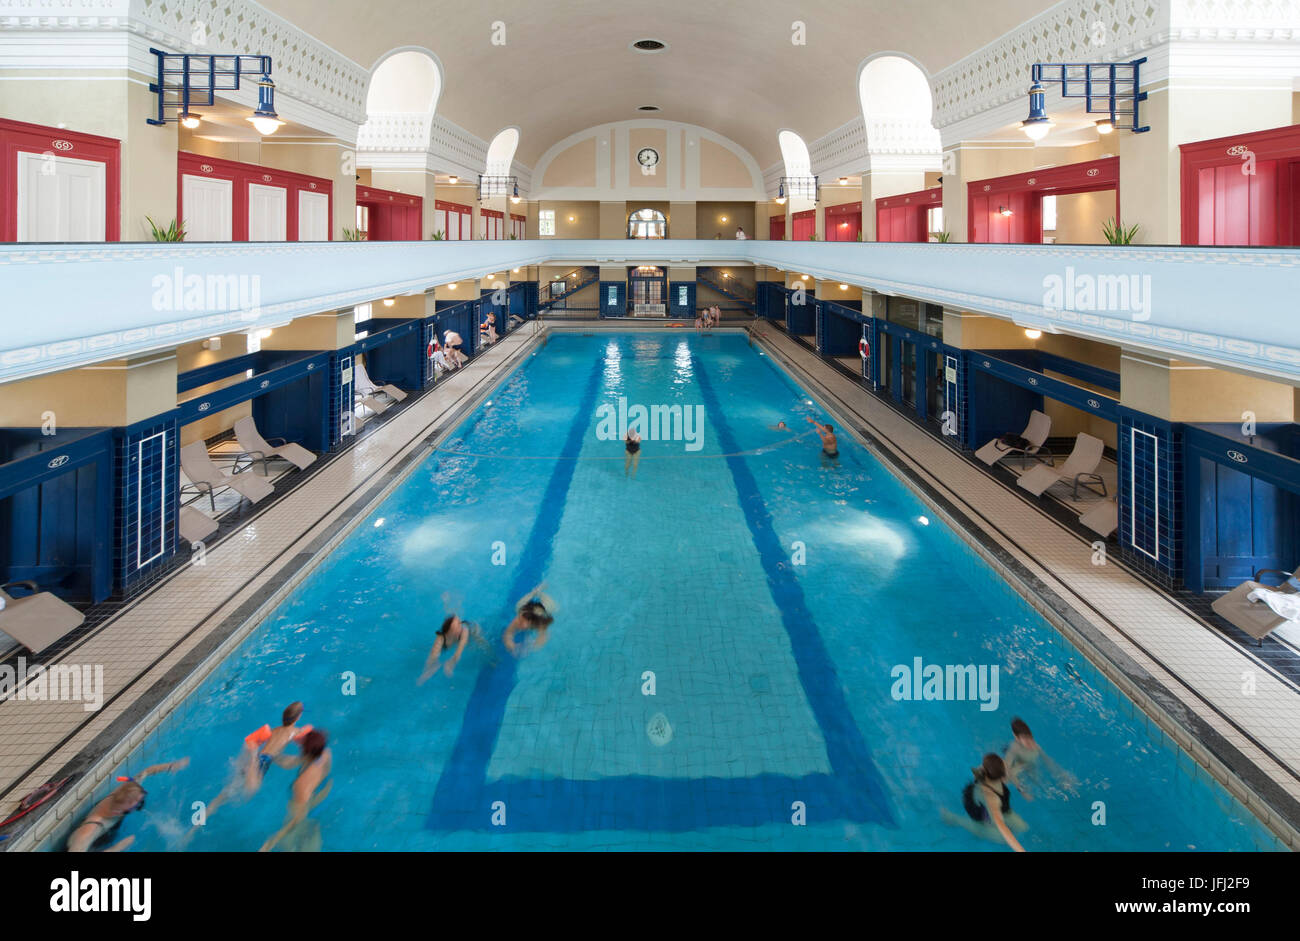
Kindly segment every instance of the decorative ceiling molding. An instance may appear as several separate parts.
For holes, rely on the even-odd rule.
[[[969,139],[990,139],[1010,124],[1023,120],[1032,64],[1039,62],[1085,62],[1126,61],[1145,56],[1149,59],[1142,72],[1142,86],[1148,88],[1172,79],[1207,78],[1227,81],[1249,79],[1285,82],[1300,64],[1300,17],[1292,0],[1065,0],[990,44],[931,76],[935,126],[940,129],[945,146]],[[1083,112],[1082,103],[1062,101],[1058,89],[1048,88],[1048,106],[1054,112]]]
[[[124,31],[167,47],[169,51],[194,53],[221,52],[269,55],[273,60],[277,93],[303,102],[358,125],[365,119],[364,95],[369,73],[361,66],[250,0],[38,0],[0,0],[0,25],[6,31],[29,31],[66,36],[70,34]]]

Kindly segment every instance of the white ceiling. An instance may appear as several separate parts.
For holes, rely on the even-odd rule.
[[[425,47],[439,57],[445,73],[437,112],[487,141],[505,126],[518,125],[521,135],[516,158],[531,166],[552,143],[593,125],[645,116],[702,125],[738,142],[765,168],[780,159],[776,131],[789,127],[811,141],[861,114],[857,85],[860,62],[873,53],[892,51],[909,54],[931,73],[949,65],[1054,4],[1046,0],[806,0],[501,0],[463,5],[425,0],[370,0],[365,5],[323,4],[316,0],[261,0],[263,5],[367,68],[396,47]],[[669,43],[667,51],[646,55],[627,48],[644,37]],[[806,24],[806,46],[791,43],[796,19]],[[505,23],[505,46],[492,44],[494,22]],[[639,105],[659,105],[660,111],[642,116]]]

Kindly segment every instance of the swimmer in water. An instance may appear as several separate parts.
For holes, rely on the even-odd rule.
[[[452,676],[456,665],[462,655],[471,636],[471,628],[462,621],[458,615],[453,613],[445,619],[436,635],[435,641],[426,661],[423,671],[416,685],[423,685],[436,671],[442,654],[454,648],[454,652],[442,667],[448,678]]]
[[[549,628],[559,608],[550,597],[542,593],[545,583],[541,583],[521,599],[516,606],[516,616],[507,627],[503,639],[504,644],[511,654],[518,656],[522,653],[522,644],[515,644],[515,635],[522,631],[534,631],[533,650],[538,649],[545,645],[549,637]]]
[[[258,791],[267,771],[273,762],[283,767],[293,767],[296,760],[285,757],[283,752],[290,743],[310,729],[297,726],[297,721],[301,718],[304,708],[302,702],[293,702],[282,711],[282,725],[272,730],[267,725],[246,737],[236,765],[236,776],[207,806],[206,817],[210,818],[221,805],[235,797],[248,798]]]
[[[1014,785],[1027,800],[1034,800],[1033,795],[1024,778],[1038,778],[1041,769],[1045,769],[1056,777],[1067,790],[1072,790],[1077,783],[1073,776],[1050,758],[1035,740],[1027,724],[1017,716],[1010,722],[1014,738],[1003,753],[1009,782]]]
[[[329,779],[332,766],[332,752],[327,746],[327,736],[323,731],[314,729],[302,738],[301,744],[302,754],[295,763],[299,770],[292,787],[285,824],[261,846],[259,852],[269,852],[283,839],[291,836],[291,841],[295,839],[294,832],[306,820],[307,814],[322,802],[329,794],[333,783]]]
[[[1014,835],[1027,829],[1028,825],[1010,808],[1010,788],[1007,782],[1007,771],[1003,760],[994,753],[984,755],[981,766],[971,769],[975,779],[966,785],[962,793],[962,803],[968,817],[961,818],[943,808],[941,815],[945,823],[963,827],[975,835],[994,840],[1001,839],[1016,852],[1026,852]]]
[[[770,430],[779,431],[792,431],[792,429],[781,419],[776,425],[768,426]]]
[[[813,424],[822,442],[822,456],[833,459],[839,457],[837,440],[833,430],[833,426],[829,424],[821,424],[812,418],[807,418],[808,423]]]
[[[630,475],[634,479],[639,464],[641,439],[635,430],[629,429],[625,442],[625,477]]]
[[[144,809],[146,792],[141,783],[150,775],[181,770],[189,764],[189,758],[183,758],[172,762],[150,766],[137,775],[127,777],[106,797],[95,805],[90,813],[68,838],[66,848],[68,852],[85,852],[89,851],[120,852],[128,849],[135,839],[134,835],[113,843],[127,814]]]

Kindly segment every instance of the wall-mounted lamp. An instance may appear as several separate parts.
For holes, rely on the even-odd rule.
[[[454,290],[458,287],[456,283],[450,283],[446,285],[449,290]]]
[[[1140,91],[1140,66],[1147,61],[1145,57],[1125,63],[1067,63],[1059,64],[1035,63],[1031,69],[1030,108],[1028,118],[1021,123],[1021,128],[1030,139],[1036,141],[1043,139],[1054,125],[1046,113],[1044,83],[1060,84],[1063,98],[1079,98],[1085,100],[1085,113],[1107,115],[1105,122],[1097,121],[1097,131],[1103,135],[1121,127],[1138,134],[1149,131],[1150,127],[1139,124],[1139,103],[1147,99],[1147,93]],[[1116,123],[1119,117],[1129,119],[1124,123]]]
[[[272,335],[273,331],[270,329],[263,329],[256,332],[255,335],[258,339],[264,339],[268,338]]]
[[[805,275],[801,275],[801,279],[805,281],[809,279],[809,275],[803,274]]]
[[[148,51],[156,57],[155,81],[150,83],[149,90],[157,95],[156,117],[146,118],[147,122],[158,127],[175,120],[190,131],[201,126],[201,116],[192,110],[192,106],[213,107],[216,102],[216,91],[239,91],[242,78],[256,75],[259,92],[257,108],[247,120],[263,135],[271,135],[286,122],[279,119],[274,108],[274,83],[271,78],[272,60],[270,56],[237,54],[225,55],[205,55],[175,54],[152,48]],[[168,116],[167,109],[175,109],[174,115]]]
[[[728,222],[728,217],[724,215],[725,216],[720,216],[720,222],[724,223]]]
[[[999,206],[999,213],[1005,217],[1009,217],[1013,215],[1013,211],[1009,207],[1003,206]]]
[[[567,222],[572,223],[576,222],[576,216],[571,215],[567,217]]]
[[[219,351],[222,346],[222,341],[220,336],[216,336],[203,341],[201,345],[203,349],[213,351]]]
[[[449,175],[448,179],[448,183],[453,185],[458,183],[458,176],[454,175]]]
[[[393,307],[395,304],[395,298],[385,298],[382,302],[383,306],[388,307]]]
[[[838,184],[844,186],[848,185],[849,181],[847,176],[838,178]]]
[[[1032,340],[1037,340],[1042,336],[1042,332],[1038,329],[1028,328],[1025,331],[1025,336]]]
[[[848,285],[843,283],[841,283],[838,288],[842,291],[847,291],[848,289]]]

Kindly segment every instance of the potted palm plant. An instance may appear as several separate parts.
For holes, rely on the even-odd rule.
[[[1127,227],[1120,225],[1115,218],[1111,217],[1103,225],[1103,235],[1109,245],[1128,245],[1133,244],[1140,227],[1137,223]]]
[[[151,230],[151,237],[154,242],[183,242],[185,234],[184,225],[173,218],[166,228],[160,228],[150,217],[146,216],[146,220]]]

